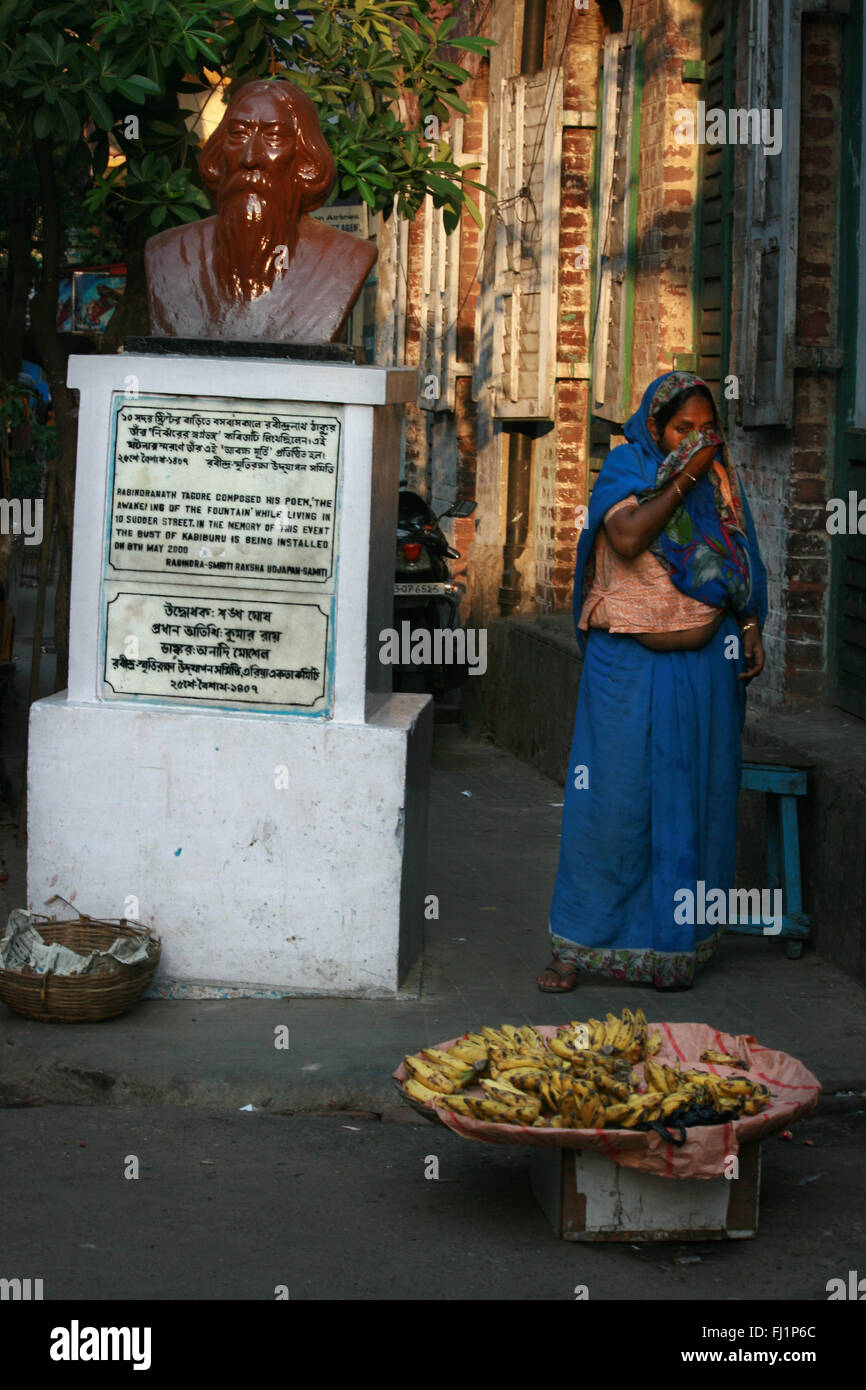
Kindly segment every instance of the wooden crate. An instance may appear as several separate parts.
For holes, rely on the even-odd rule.
[[[531,1152],[531,1186],[557,1237],[573,1241],[675,1241],[754,1237],[757,1233],[760,1178],[760,1143],[743,1144],[739,1151],[739,1176],[735,1179],[669,1179],[618,1165],[594,1152],[557,1148],[533,1148]]]

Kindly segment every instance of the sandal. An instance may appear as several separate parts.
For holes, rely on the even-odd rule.
[[[554,957],[550,965],[541,972],[542,975],[550,971],[554,972],[564,982],[559,985],[544,985],[537,982],[539,991],[553,993],[564,993],[569,992],[577,986],[579,974],[577,966],[567,964]],[[566,983],[570,976],[575,977],[571,983]]]

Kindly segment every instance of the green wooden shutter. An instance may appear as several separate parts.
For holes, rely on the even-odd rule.
[[[800,0],[751,0],[749,63],[746,109],[781,111],[782,149],[775,155],[766,154],[762,144],[750,144],[747,198],[747,225],[742,376],[742,420],[743,426],[792,425],[795,333],[799,179],[801,20]]]
[[[710,384],[721,408],[723,423],[727,424],[727,402],[723,393],[724,378],[729,373],[732,291],[733,146],[728,142],[720,145],[701,145],[699,225],[695,274],[696,340],[696,371]],[[736,55],[737,5],[713,0],[705,9],[703,31],[703,52],[706,74],[701,94],[707,109],[720,108],[727,111],[734,106]]]
[[[627,44],[625,35],[615,34],[605,38],[603,75],[599,103],[601,108],[598,175],[597,248],[595,271],[594,333],[592,367],[592,414],[617,424],[629,415],[640,135],[640,99],[642,80],[642,47],[640,35],[633,35]]]

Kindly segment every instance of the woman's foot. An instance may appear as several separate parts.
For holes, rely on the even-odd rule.
[[[542,992],[560,993],[569,992],[577,986],[579,973],[577,966],[569,965],[554,956],[550,964],[537,978],[537,985]]]

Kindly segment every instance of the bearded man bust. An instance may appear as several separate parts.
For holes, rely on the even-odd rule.
[[[217,215],[158,233],[146,242],[145,261],[151,331],[158,336],[322,343],[335,341],[378,254],[372,243],[330,227],[308,214],[325,202],[336,180],[335,162],[322,134],[314,104],[300,89],[284,81],[255,80],[236,90],[221,122],[203,148],[199,166],[205,186],[217,197]]]

